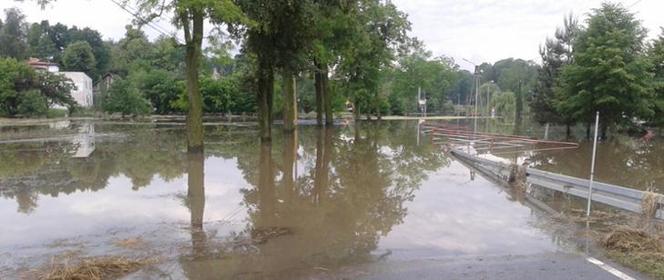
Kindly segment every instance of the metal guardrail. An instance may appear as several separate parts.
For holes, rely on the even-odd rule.
[[[643,199],[650,195],[646,192],[605,183],[598,182],[594,182],[592,196],[593,201],[598,202],[621,209],[637,213],[643,213],[642,204]],[[527,183],[536,185],[582,198],[587,200],[588,192],[589,180],[554,173],[526,167]],[[496,175],[497,177],[507,181],[511,172],[512,166],[506,163],[489,160],[471,155],[458,149],[452,149],[451,153],[461,160],[478,165],[485,172],[490,172]],[[655,218],[664,219],[664,202],[660,199],[657,203]]]

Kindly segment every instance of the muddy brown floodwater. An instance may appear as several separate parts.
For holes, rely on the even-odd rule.
[[[229,125],[207,126],[205,154],[186,154],[184,126],[171,124],[119,124],[99,122],[64,122],[37,126],[0,126],[0,279],[12,279],[32,276],[54,259],[99,256],[124,256],[130,258],[152,258],[157,260],[135,272],[128,278],[251,279],[334,278],[339,272],[354,278],[367,276],[366,266],[386,261],[397,262],[459,258],[493,258],[550,254],[575,250],[574,239],[563,238],[546,214],[520,202],[495,183],[486,180],[447,156],[424,135],[417,136],[417,121],[391,121],[321,129],[305,125],[293,134],[282,134],[277,127],[272,144],[260,144],[252,127]],[[613,182],[644,186],[651,182],[661,182],[662,168],[661,150],[657,145],[643,146],[631,143],[601,146],[600,151],[613,151],[620,158],[600,160],[598,178]],[[586,146],[574,151],[531,154],[541,167],[574,175],[581,174]],[[641,173],[624,178],[613,174],[625,168]]]

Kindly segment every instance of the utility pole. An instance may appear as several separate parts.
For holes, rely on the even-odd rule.
[[[474,114],[476,118],[478,115],[479,98],[480,94],[480,89],[479,91],[480,83],[480,78],[481,76],[479,66],[475,66],[475,70],[474,74],[475,78],[475,107],[474,109],[475,111]]]

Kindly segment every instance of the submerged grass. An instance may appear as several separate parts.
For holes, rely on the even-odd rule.
[[[112,257],[102,257],[86,258],[72,262],[71,258],[66,258],[63,260],[54,260],[46,270],[39,278],[43,280],[96,280],[115,279],[137,271],[143,267],[157,262],[155,258],[147,259],[133,259],[122,257],[110,256]]]

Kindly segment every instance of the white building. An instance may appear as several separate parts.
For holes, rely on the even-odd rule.
[[[72,80],[72,81],[76,87],[71,93],[72,98],[77,102],[79,106],[86,108],[93,107],[93,88],[92,79],[83,72],[59,72],[59,73]]]

